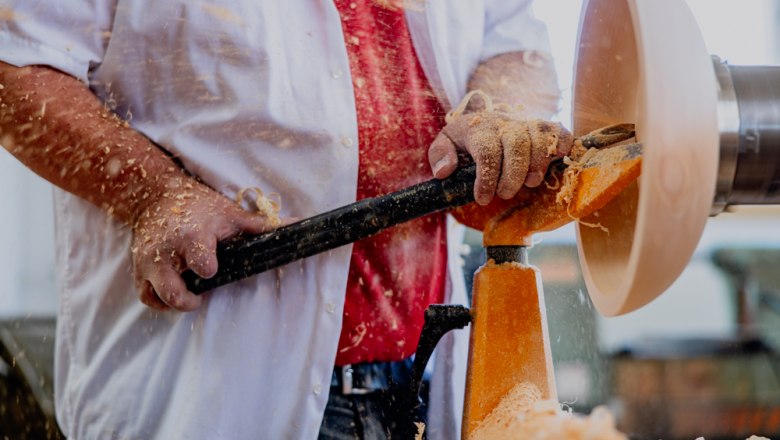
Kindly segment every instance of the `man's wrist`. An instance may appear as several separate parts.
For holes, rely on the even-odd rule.
[[[535,51],[525,51],[502,54],[486,60],[476,68],[468,83],[468,91],[479,90],[491,97],[494,106],[510,113],[516,113],[524,119],[550,119],[558,110],[560,91],[552,58],[546,53]],[[483,98],[471,99],[465,113],[486,109],[486,103]]]

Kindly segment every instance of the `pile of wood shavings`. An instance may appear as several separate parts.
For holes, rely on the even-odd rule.
[[[476,429],[468,438],[472,440],[514,440],[518,439],[531,440],[628,440],[627,436],[616,429],[614,417],[610,411],[604,407],[598,407],[588,416],[582,416],[563,410],[557,401],[549,400],[541,400],[541,394],[537,387],[528,383],[522,383],[517,385],[502,399],[500,403]]]
[[[766,437],[762,437],[758,435],[752,435],[745,440],[773,440]],[[704,437],[697,437],[696,440],[705,440]]]
[[[766,437],[753,435],[752,435],[752,436],[746,439],[747,440],[772,440]],[[703,437],[699,437],[695,440],[705,440],[705,438]]]
[[[610,410],[602,406],[596,407],[589,416],[575,414],[570,410],[566,410],[555,400],[541,400],[541,393],[535,385],[528,383],[520,383],[507,393],[498,405],[467,439],[472,440],[628,440],[628,436],[616,429],[614,417]],[[771,440],[765,437],[754,435],[745,440]],[[706,440],[703,436],[695,440]]]

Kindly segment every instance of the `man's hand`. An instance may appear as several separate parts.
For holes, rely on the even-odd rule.
[[[141,302],[155,309],[164,310],[171,308],[184,311],[194,310],[201,304],[201,298],[188,291],[180,275],[185,269],[190,269],[204,279],[213,276],[217,273],[216,242],[233,237],[239,233],[258,234],[274,227],[273,222],[263,215],[246,211],[237,204],[209,188],[189,178],[180,178],[169,183],[167,192],[163,193],[141,212],[133,228],[132,253],[135,279]]]
[[[504,199],[513,198],[522,186],[535,187],[542,183],[547,169],[552,160],[567,155],[573,143],[571,134],[558,123],[544,122],[556,114],[560,93],[552,58],[545,53],[533,51],[505,53],[486,60],[476,68],[467,85],[467,89],[482,96],[482,100],[468,100],[467,112],[451,120],[434,141],[429,150],[429,161],[435,178],[446,178],[457,168],[457,151],[468,152],[477,164],[477,178],[475,182],[475,200],[484,206],[496,195]],[[493,112],[500,106],[511,109],[513,113]]]
[[[44,66],[16,67],[0,62],[0,143],[19,160],[48,181],[101,207],[110,215],[133,228],[132,250],[135,276],[142,302],[157,309],[193,310],[202,299],[188,292],[179,274],[188,267],[203,278],[213,276],[217,270],[216,243],[240,232],[258,234],[271,227],[268,217],[243,211],[240,206],[188,175],[163,151],[107,109],[83,83],[61,72]]]
[[[552,160],[563,157],[569,153],[573,143],[572,134],[559,124],[540,120],[524,121],[515,119],[506,113],[482,111],[477,113],[464,114],[456,117],[441,131],[429,149],[429,161],[435,178],[444,179],[454,172],[458,164],[458,151],[468,152],[475,161],[477,174],[474,189],[475,200],[482,205],[487,205],[496,194],[503,199],[509,199],[515,196],[522,186],[535,187],[542,183],[548,167]]]

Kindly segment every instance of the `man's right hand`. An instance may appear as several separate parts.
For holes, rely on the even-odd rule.
[[[110,215],[133,228],[133,269],[142,302],[156,309],[194,310],[202,300],[187,290],[179,273],[189,268],[203,278],[213,276],[217,270],[216,243],[242,232],[258,234],[272,227],[267,217],[245,211],[237,204],[186,174],[168,155],[105,107],[84,84],[64,73],[44,66],[17,67],[0,62],[0,131],[3,146],[24,164],[48,181],[101,207]]]
[[[190,311],[199,307],[203,298],[188,291],[180,274],[189,268],[202,278],[210,278],[217,273],[216,243],[232,237],[240,233],[258,234],[277,226],[264,215],[247,211],[221,194],[187,176],[171,178],[166,185],[166,191],[161,193],[140,212],[133,226],[132,259],[135,280],[141,302],[157,310],[167,310],[171,308],[182,311]]]

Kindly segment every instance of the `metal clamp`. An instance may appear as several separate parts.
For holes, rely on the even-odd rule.
[[[729,66],[717,56],[712,56],[713,65],[718,87],[718,96],[717,113],[720,136],[720,154],[715,195],[710,213],[711,217],[722,213],[728,204],[733,187],[737,169],[740,137],[740,116],[737,98]]]

